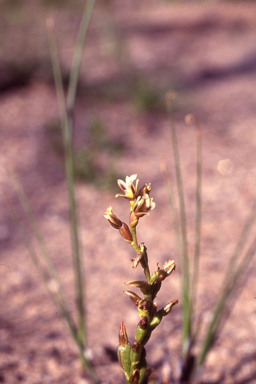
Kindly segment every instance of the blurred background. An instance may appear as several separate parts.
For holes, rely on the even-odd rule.
[[[175,244],[167,195],[159,168],[161,159],[166,157],[172,179],[174,177],[169,126],[165,105],[165,92],[171,89],[177,93],[173,108],[181,155],[189,232],[189,244],[193,244],[196,165],[195,130],[184,122],[185,114],[192,112],[199,118],[203,133],[203,211],[201,271],[198,310],[204,321],[208,320],[227,263],[256,194],[256,134],[256,5],[255,1],[215,1],[97,0],[85,45],[79,81],[75,114],[74,143],[75,171],[86,284],[88,341],[91,358],[100,379],[106,384],[122,382],[123,376],[115,357],[118,328],[121,321],[125,321],[129,336],[133,335],[138,319],[134,305],[122,293],[125,281],[142,278],[142,272],[131,268],[132,250],[102,217],[108,206],[124,221],[128,220],[129,209],[125,200],[113,198],[118,191],[116,180],[137,173],[141,185],[151,182],[156,209],[141,221],[138,230],[139,241],[146,244],[152,271],[168,259],[176,259]],[[27,222],[18,201],[9,171],[14,168],[19,175],[53,258],[70,305],[74,307],[73,278],[70,253],[66,186],[64,174],[62,139],[45,22],[49,16],[54,20],[64,82],[67,86],[74,47],[85,1],[75,0],[0,0],[0,180],[1,184],[0,261],[0,382],[33,384],[46,383],[89,383],[88,379],[81,370],[75,347],[40,280],[16,226],[7,209],[6,198],[17,209],[23,226],[27,229]],[[214,349],[210,354],[200,383],[245,384],[255,382],[256,309],[255,272],[253,270]],[[160,374],[166,360],[174,375],[178,364],[180,344],[180,309],[178,305],[156,330],[148,346],[148,363]],[[165,281],[158,302],[160,306],[180,296],[178,271]],[[219,161],[230,159],[232,166],[222,172],[218,170]],[[34,242],[32,234],[28,231],[30,242]]]

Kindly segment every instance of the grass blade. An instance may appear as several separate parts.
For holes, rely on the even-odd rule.
[[[189,278],[189,265],[188,252],[187,239],[186,218],[184,198],[184,191],[183,187],[180,163],[178,145],[175,127],[173,119],[172,106],[173,92],[167,92],[166,97],[166,102],[169,119],[170,123],[170,127],[175,168],[177,186],[178,190],[179,204],[180,213],[181,233],[182,242],[181,247],[182,250],[180,258],[182,261],[181,265],[182,293],[182,355],[185,356],[189,347],[190,340],[191,326],[191,315],[189,285],[190,285]]]
[[[68,92],[67,108],[62,78],[59,58],[54,30],[53,22],[51,19],[47,21],[49,44],[51,54],[55,84],[57,94],[65,154],[65,169],[68,193],[68,197],[70,224],[70,229],[72,249],[72,254],[75,277],[76,299],[77,306],[78,328],[76,336],[76,342],[80,352],[82,363],[86,368],[94,384],[99,382],[93,368],[85,356],[84,351],[86,343],[85,311],[84,302],[84,289],[85,283],[84,279],[78,228],[77,210],[74,187],[73,142],[72,144],[73,115],[78,77],[82,54],[82,50],[85,39],[95,0],[88,0],[83,15],[73,61]]]
[[[250,214],[245,224],[240,237],[236,246],[225,275],[220,292],[217,298],[210,322],[207,329],[197,360],[197,368],[199,368],[203,363],[210,348],[211,348],[221,324],[225,323],[224,317],[230,306],[231,301],[234,297],[234,293],[239,283],[244,277],[247,269],[252,259],[256,252],[256,237],[253,241],[239,265],[236,268],[237,259],[241,254],[256,218],[256,199],[255,201]]]
[[[68,308],[64,293],[62,289],[58,275],[53,263],[49,252],[45,243],[42,235],[32,210],[21,182],[20,181],[17,174],[13,170],[11,173],[12,179],[15,185],[18,196],[27,218],[31,229],[33,234],[34,235],[42,255],[48,271],[49,276],[54,283],[56,287],[60,300],[65,308]],[[27,248],[30,249],[29,244],[24,231],[21,231],[22,235]],[[12,215],[16,223],[20,227],[18,218],[13,211]],[[36,252],[29,251],[31,255]],[[32,257],[32,258],[35,263],[35,258]],[[41,272],[43,269],[39,270],[41,276]],[[38,259],[38,263],[41,265]]]
[[[68,329],[73,339],[76,334],[76,327],[70,312],[63,292],[56,273],[54,267],[48,257],[49,256],[45,250],[42,251],[42,244],[38,244],[40,248],[46,264],[48,275],[46,272],[36,252],[23,227],[20,222],[18,215],[15,209],[11,207],[10,201],[6,200],[9,212],[14,222],[15,222],[20,233],[23,241],[36,268],[44,284],[49,295],[56,307]],[[26,211],[27,218],[31,221],[33,218]],[[54,288],[50,286],[52,286],[51,282],[55,283],[54,284]],[[36,238],[36,235],[33,228],[32,230]],[[20,197],[20,201],[22,202],[22,197]],[[22,204],[24,209],[24,201]],[[50,269],[48,268],[50,265]]]
[[[54,76],[59,106],[65,154],[65,168],[68,192],[68,196],[71,238],[73,262],[75,274],[76,293],[77,303],[78,327],[78,334],[77,336],[81,346],[85,346],[85,316],[84,305],[83,282],[83,278],[81,252],[79,241],[78,228],[77,212],[74,185],[74,179],[73,156],[71,131],[69,127],[69,122],[65,102],[65,97],[59,59],[53,24],[53,22],[48,20],[47,26],[48,28],[49,44],[51,53]]]
[[[179,263],[181,263],[181,251],[180,234],[180,230],[179,223],[177,215],[176,207],[173,190],[170,176],[168,173],[167,169],[166,160],[162,159],[160,163],[160,168],[164,181],[165,184],[170,206],[172,215],[173,225],[175,233],[175,239],[177,252]]]
[[[67,100],[67,111],[69,118],[69,127],[72,133],[73,117],[76,95],[78,80],[79,72],[81,64],[82,55],[84,46],[89,24],[91,19],[93,8],[94,8],[95,0],[87,0],[87,2],[84,10],[80,27],[76,44],[72,64],[70,78],[68,89]]]
[[[186,116],[185,120],[187,124],[194,124],[196,127],[196,132],[197,142],[196,146],[197,150],[196,171],[196,206],[195,229],[195,236],[194,257],[194,261],[192,281],[191,290],[191,316],[193,316],[195,310],[197,297],[198,275],[199,268],[200,250],[201,223],[201,201],[202,179],[202,134],[200,125],[198,120],[192,115],[190,114]]]

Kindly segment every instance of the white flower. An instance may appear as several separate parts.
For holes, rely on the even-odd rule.
[[[122,197],[126,198],[130,200],[134,199],[136,197],[139,181],[137,178],[137,174],[135,174],[130,176],[126,176],[126,177],[125,181],[118,179],[117,184],[118,182],[119,187],[123,190],[125,194],[124,195],[120,194],[117,194],[116,197]],[[135,181],[135,186],[134,184]]]

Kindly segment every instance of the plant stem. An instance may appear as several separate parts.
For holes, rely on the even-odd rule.
[[[94,383],[99,383],[93,368],[87,359],[84,354],[86,340],[85,327],[84,290],[84,280],[82,264],[80,241],[79,242],[77,212],[74,185],[74,175],[73,156],[72,139],[73,115],[76,91],[82,52],[82,48],[92,11],[93,7],[94,1],[88,0],[83,17],[74,56],[68,95],[68,112],[66,108],[65,97],[61,73],[59,58],[53,25],[53,22],[48,21],[48,29],[49,43],[52,59],[53,69],[56,89],[58,101],[65,153],[65,168],[68,192],[68,196],[70,223],[70,228],[73,262],[75,275],[76,297],[77,307],[78,325],[75,340],[78,347],[82,364],[87,370]]]
[[[178,260],[180,264],[183,261],[179,259],[181,256],[181,251],[180,246],[181,248],[180,235],[180,230],[176,207],[172,185],[171,178],[167,171],[167,167],[165,159],[162,159],[161,163],[160,164],[160,169],[162,173],[167,192],[169,200],[169,204],[171,209],[173,225],[175,233],[175,240],[177,252]]]
[[[199,267],[200,249],[201,224],[201,195],[202,173],[202,139],[201,128],[198,120],[193,116],[191,117],[195,122],[196,126],[197,146],[197,152],[196,173],[197,177],[196,188],[196,203],[195,234],[194,262],[193,274],[191,292],[191,304],[193,312],[191,316],[194,314],[196,305],[197,296],[198,274]]]
[[[81,64],[82,56],[86,37],[94,6],[95,0],[87,0],[86,6],[85,6],[80,26],[76,44],[74,53],[73,58],[68,89],[67,98],[67,106],[68,122],[69,128],[72,135],[73,125],[73,118],[76,96],[77,88],[79,72]]]
[[[143,247],[143,251],[141,249],[138,244],[137,239],[136,231],[136,227],[130,227],[130,229],[133,239],[133,243],[132,241],[131,245],[137,254],[138,255],[142,253],[143,252],[143,255],[140,261],[142,267],[146,278],[148,283],[150,283],[150,273],[147,256],[145,247],[144,249]]]
[[[85,346],[85,321],[84,306],[83,283],[82,262],[80,252],[80,248],[78,230],[78,225],[75,194],[74,189],[74,177],[73,156],[71,132],[69,126],[69,121],[65,104],[65,97],[61,73],[59,58],[53,25],[49,25],[48,21],[48,28],[49,42],[52,59],[56,90],[58,99],[62,130],[65,154],[65,170],[67,183],[70,224],[70,229],[72,249],[73,262],[75,274],[76,293],[78,318],[78,339],[81,346]]]
[[[172,142],[173,153],[178,191],[180,214],[181,231],[182,243],[180,247],[181,253],[180,260],[182,260],[181,267],[182,305],[182,319],[183,323],[182,328],[182,355],[185,356],[189,345],[190,336],[191,328],[191,313],[190,300],[189,265],[187,241],[186,216],[184,198],[184,192],[181,171],[178,145],[174,121],[173,120],[172,103],[173,95],[170,91],[166,95],[166,102],[170,125],[170,129]]]
[[[252,259],[256,252],[256,238],[254,238],[242,261],[240,263],[236,270],[226,279],[225,285],[221,290],[218,296],[212,315],[211,320],[208,326],[204,339],[202,343],[202,347],[197,358],[196,366],[198,370],[203,363],[205,359],[208,352],[216,338],[217,330],[220,329],[220,324],[224,325],[225,320],[224,318],[230,305],[231,298],[234,294],[234,290],[238,285],[239,282],[242,278]]]

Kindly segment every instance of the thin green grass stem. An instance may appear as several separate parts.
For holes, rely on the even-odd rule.
[[[85,282],[83,274],[83,268],[81,254],[81,250],[78,231],[78,226],[77,211],[74,187],[74,173],[72,140],[73,122],[73,117],[76,94],[78,78],[82,55],[83,47],[95,0],[88,0],[85,7],[80,28],[72,64],[67,100],[67,108],[65,98],[59,58],[53,24],[51,20],[47,22],[50,49],[59,108],[65,153],[65,169],[68,193],[69,212],[70,220],[70,227],[72,250],[72,254],[75,277],[77,312],[78,323],[77,332],[74,339],[78,347],[82,364],[86,369],[94,383],[100,383],[92,366],[86,357],[84,353],[86,345],[86,328],[85,309],[84,304],[85,300],[84,295]]]
[[[246,255],[237,267],[236,266],[237,261],[243,250],[246,244],[248,238],[251,231],[256,218],[256,199],[255,200],[251,212],[245,224],[230,261],[221,286],[219,295],[217,298],[211,321],[208,327],[201,351],[198,358],[197,365],[198,366],[202,365],[207,353],[210,348],[211,342],[216,332],[217,324],[221,323],[221,318],[224,317],[224,306],[227,306],[227,301],[229,296],[231,296],[232,292],[236,286],[237,282],[242,278],[249,263],[255,251],[253,247],[254,247],[254,241],[246,254]]]
[[[65,170],[67,183],[70,223],[73,264],[74,265],[77,305],[78,326],[77,335],[80,345],[85,347],[85,321],[84,298],[83,289],[84,285],[83,278],[82,262],[78,231],[78,225],[76,203],[74,187],[74,173],[73,160],[72,139],[65,102],[65,97],[58,53],[53,23],[52,21],[48,22],[48,31],[49,43],[52,61],[56,89],[59,107],[65,154]]]
[[[176,207],[174,195],[173,191],[171,178],[167,171],[167,167],[165,159],[162,159],[161,163],[160,164],[160,168],[164,181],[166,188],[167,194],[172,215],[173,226],[175,233],[175,240],[177,252],[178,260],[179,263],[181,263],[181,252],[180,231],[179,222],[178,220]]]
[[[182,349],[182,355],[185,356],[189,347],[190,340],[191,326],[191,315],[189,285],[190,287],[189,278],[189,263],[188,254],[187,237],[186,218],[184,198],[184,193],[180,163],[178,144],[176,133],[175,126],[173,119],[172,104],[173,94],[169,91],[166,96],[166,102],[170,125],[170,129],[172,142],[173,154],[175,166],[176,179],[178,191],[180,214],[181,231],[182,245],[181,244],[182,251],[181,255],[182,263],[181,277],[182,283]]]
[[[247,219],[240,236],[233,253],[230,260],[222,285],[224,288],[226,282],[230,275],[232,275],[236,265],[237,261],[243,250],[245,246],[254,224],[256,219],[256,200],[255,198],[250,214]]]
[[[84,46],[89,24],[91,19],[93,8],[94,8],[95,0],[87,0],[87,2],[83,14],[80,26],[76,44],[74,52],[71,70],[67,96],[67,111],[69,119],[69,126],[72,134],[73,118],[74,108],[75,104],[78,79],[81,62],[83,51]]]
[[[196,171],[196,206],[195,229],[195,237],[194,258],[194,262],[192,282],[191,291],[191,303],[193,315],[195,311],[196,306],[197,294],[198,278],[199,270],[200,248],[201,226],[201,201],[202,179],[202,139],[201,128],[199,123],[197,119],[193,116],[191,116],[194,121],[196,125],[196,130],[197,142],[196,146],[197,150]]]
[[[41,232],[37,224],[35,217],[31,208],[22,184],[19,179],[17,174],[12,170],[12,179],[14,182],[19,199],[27,218],[33,234],[34,234],[36,240],[44,260],[50,277],[54,283],[58,292],[59,300],[62,304],[66,309],[68,313],[68,307],[66,299],[64,293],[62,289],[58,275],[53,263],[49,252]],[[22,234],[26,245],[29,250],[28,244],[28,240],[25,241],[25,233],[23,230]],[[15,221],[19,227],[19,221],[17,217],[16,217]],[[32,258],[33,262],[36,259]],[[29,255],[32,255],[31,251]]]
[[[234,290],[238,285],[245,273],[256,252],[256,238],[254,238],[251,245],[247,251],[243,259],[240,263],[235,272],[231,275],[229,277],[224,288],[223,288],[218,297],[213,311],[211,320],[208,326],[204,339],[202,343],[202,347],[200,351],[198,356],[196,365],[197,369],[202,365],[210,348],[216,337],[217,332],[220,328],[220,324],[224,325],[225,320],[224,318],[230,306],[231,299],[234,294]]]
[[[85,283],[84,280],[81,254],[81,250],[79,242],[77,214],[76,202],[74,188],[74,178],[73,155],[72,142],[73,122],[73,118],[76,95],[78,79],[84,45],[89,25],[91,18],[95,0],[88,0],[84,9],[74,53],[67,96],[67,109],[65,105],[65,98],[58,53],[53,29],[49,29],[49,40],[52,58],[56,88],[58,96],[64,143],[65,153],[65,162],[66,176],[68,188],[69,207],[71,223],[71,236],[73,260],[75,275],[77,301],[78,311],[78,338],[84,347],[86,338],[84,296],[83,292]]]
[[[52,268],[48,269],[48,274],[46,273],[42,264],[36,252],[23,227],[20,222],[17,212],[11,207],[10,203],[7,202],[8,208],[11,216],[16,224],[24,243],[35,266],[42,280],[51,299],[55,305],[67,328],[73,339],[77,338],[76,337],[76,327],[72,317],[60,285],[56,280],[55,275],[52,275]],[[51,288],[51,281],[56,285]],[[44,260],[46,255],[43,252]],[[45,261],[48,267],[47,259]]]

